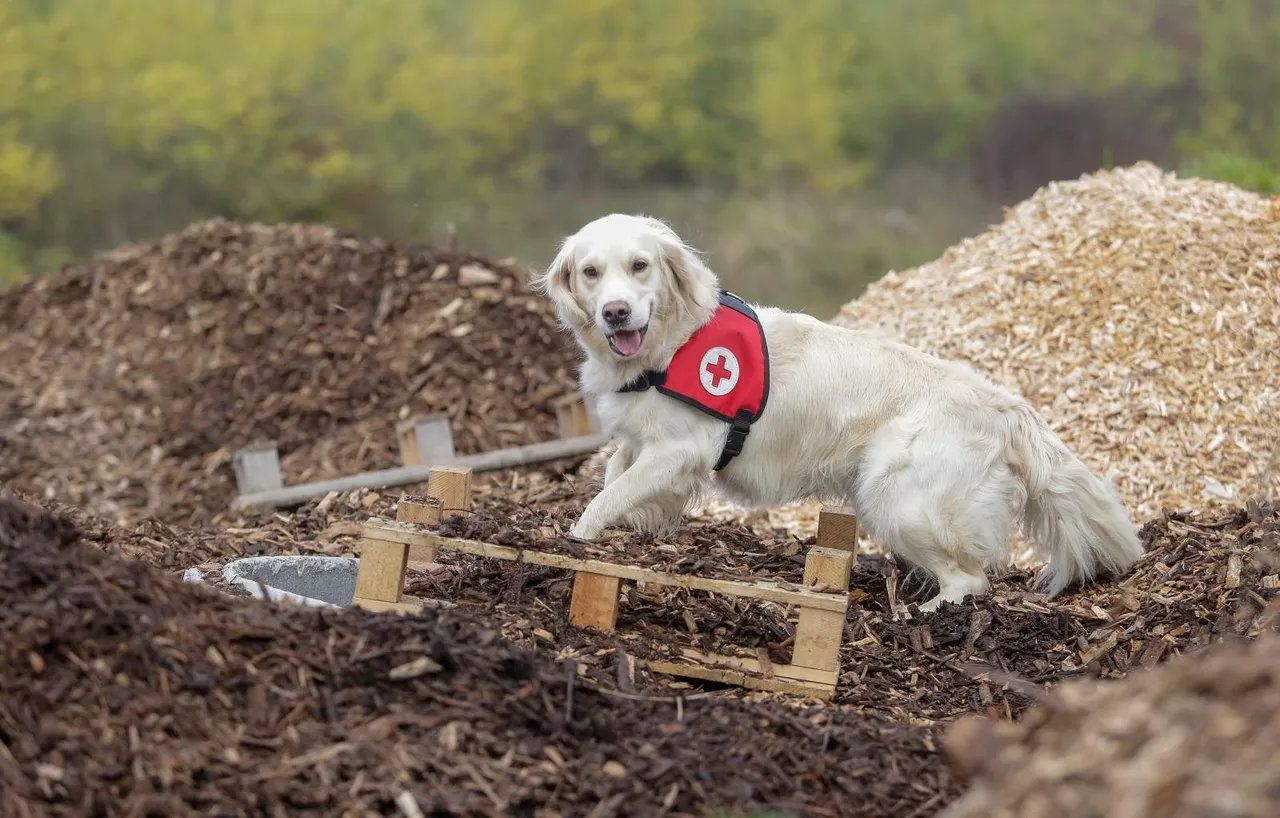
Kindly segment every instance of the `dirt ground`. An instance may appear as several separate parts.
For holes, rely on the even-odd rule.
[[[942,751],[944,730],[958,717],[1028,718],[1059,686],[1079,677],[1110,682],[1215,644],[1248,640],[1274,628],[1280,603],[1280,506],[1256,504],[1217,516],[1169,515],[1146,524],[1141,535],[1150,550],[1132,575],[1050,601],[1030,592],[1023,573],[1003,578],[991,597],[901,621],[890,616],[890,596],[919,601],[928,590],[903,582],[893,562],[863,555],[855,571],[838,692],[829,704],[651,674],[633,659],[663,656],[689,646],[707,650],[765,647],[777,661],[787,661],[794,622],[778,605],[694,592],[628,591],[613,635],[577,629],[567,623],[570,572],[453,555],[445,571],[414,570],[407,590],[448,604],[409,619],[354,611],[305,611],[236,597],[219,588],[214,569],[240,553],[351,553],[356,520],[394,516],[394,498],[361,494],[249,519],[232,534],[148,526],[133,530],[5,501],[0,599],[4,599],[3,730],[13,761],[6,776],[36,814],[70,814],[95,803],[113,815],[145,807],[162,814],[264,814],[275,808],[358,815],[395,812],[387,793],[404,788],[425,814],[599,815],[702,814],[703,809],[773,809],[803,815],[934,815],[963,791]],[[736,524],[706,524],[665,544],[690,557],[712,543],[769,555],[756,562],[794,576],[796,537],[757,538]],[[543,529],[573,513],[568,499],[561,508],[524,519],[519,525]],[[180,583],[181,568],[203,566],[206,584]],[[482,511],[464,524],[474,529],[497,524]]]
[[[140,561],[120,559],[81,541],[73,523],[9,499],[0,504],[0,715],[2,795],[5,815],[273,815],[312,812],[333,815],[698,815],[709,809],[737,811],[764,808],[818,815],[905,815],[955,794],[932,729],[847,710],[744,702],[716,696],[623,694],[581,677],[574,664],[507,644],[485,619],[460,609],[402,618],[353,610],[307,610],[233,598],[199,584],[185,584]]]

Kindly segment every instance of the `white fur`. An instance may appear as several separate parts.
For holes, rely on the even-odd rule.
[[[646,369],[664,369],[679,346],[712,314],[717,302],[718,278],[674,232],[655,218],[613,214],[591,222],[564,241],[556,258],[534,284],[555,303],[561,323],[573,333],[585,353],[580,379],[584,392],[598,396],[602,424],[621,444],[607,465],[603,489],[592,499],[570,534],[594,540],[605,528],[623,524],[654,533],[670,532],[706,490],[713,488],[749,506],[775,505],[808,498],[852,506],[866,532],[901,559],[929,573],[939,584],[938,594],[920,606],[925,612],[989,590],[988,574],[1007,564],[1009,539],[1016,522],[1049,563],[1039,580],[1051,595],[1102,573],[1123,574],[1143,552],[1134,528],[1112,487],[1091,473],[1026,401],[965,366],[861,331],[838,327],[804,314],[756,305],[769,344],[771,389],[764,415],[753,425],[741,453],[720,473],[714,471],[729,425],[653,390],[622,395],[616,391]],[[625,359],[610,349],[599,307],[620,298],[643,312],[650,328],[638,355]],[[632,271],[636,257],[651,262],[641,272]],[[581,275],[587,264],[596,268],[594,280]]]

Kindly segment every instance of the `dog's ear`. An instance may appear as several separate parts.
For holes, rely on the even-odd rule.
[[[562,320],[567,316],[571,318],[571,323],[577,326],[582,326],[590,322],[590,318],[580,305],[572,287],[572,271],[573,247],[571,237],[562,242],[557,254],[545,271],[532,281],[532,288],[536,293],[549,298],[556,306]]]
[[[664,269],[670,273],[680,308],[692,313],[713,310],[718,302],[719,281],[716,275],[699,257],[698,252],[679,237],[673,230],[660,220],[650,217],[645,217],[649,226],[654,232],[657,238]]]

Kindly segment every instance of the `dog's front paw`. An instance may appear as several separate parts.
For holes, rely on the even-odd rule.
[[[569,536],[576,539],[588,541],[598,539],[603,531],[602,527],[595,525],[585,524],[580,520],[569,530]]]

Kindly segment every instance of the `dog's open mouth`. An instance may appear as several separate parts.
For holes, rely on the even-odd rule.
[[[608,339],[611,349],[617,354],[623,357],[632,357],[640,351],[647,329],[647,325],[639,330],[618,330],[608,335]]]

